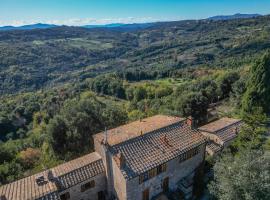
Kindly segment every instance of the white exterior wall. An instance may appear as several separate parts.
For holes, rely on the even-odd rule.
[[[178,157],[172,160],[167,163],[167,170],[159,175],[140,184],[139,183],[139,177],[137,177],[127,182],[127,199],[130,200],[141,200],[142,198],[142,193],[145,189],[149,188],[150,192],[150,199],[157,195],[163,191],[162,185],[164,178],[169,177],[169,186],[170,190],[175,190],[176,188],[176,184],[183,178],[194,172],[197,167],[202,163],[204,159],[205,149],[205,145],[200,146],[200,153],[189,159],[181,163],[179,163],[179,159]]]
[[[105,173],[102,173],[94,177],[76,185],[63,191],[64,192],[59,193],[60,195],[65,193],[68,192],[69,192],[70,196],[70,200],[98,200],[98,192],[107,190],[106,189],[106,178]],[[81,192],[81,186],[88,182],[92,181],[93,179],[95,182],[95,187],[89,189],[83,192]]]

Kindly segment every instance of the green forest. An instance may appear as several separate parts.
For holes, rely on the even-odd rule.
[[[214,167],[215,177],[207,187],[213,199],[269,199],[270,167],[270,143],[267,134],[268,119],[270,112],[270,15],[256,18],[221,21],[201,20],[157,23],[153,26],[135,31],[112,30],[103,28],[89,29],[74,27],[59,27],[40,30],[0,31],[0,174],[0,185],[35,173],[93,151],[92,135],[128,122],[157,114],[164,114],[184,117],[191,116],[201,124],[207,123],[207,113],[210,106],[215,104],[219,116],[242,118],[247,124],[237,139],[224,154],[216,159],[207,158],[207,165]]]
[[[0,31],[0,75],[1,81],[0,94],[5,94],[34,91],[45,88],[49,88],[61,85],[65,83],[77,83],[104,73],[119,72],[123,78],[132,81],[155,79],[171,76],[181,69],[202,67],[207,68],[236,68],[250,64],[257,56],[270,47],[270,27],[269,23],[270,15],[256,18],[224,21],[196,20],[156,23],[152,26],[144,29],[129,31],[102,28],[92,29],[65,26],[48,29],[43,29],[12,31]]]

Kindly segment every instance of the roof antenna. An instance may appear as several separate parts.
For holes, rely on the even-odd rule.
[[[104,135],[105,133],[104,143],[107,144],[108,135],[106,126],[105,129]]]

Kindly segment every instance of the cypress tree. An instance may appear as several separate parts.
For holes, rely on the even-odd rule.
[[[247,89],[243,97],[242,104],[242,109],[244,113],[251,113],[257,108],[262,108],[263,112],[269,114],[270,112],[270,51],[267,51],[261,58],[257,60],[253,66],[252,66],[247,84]]]

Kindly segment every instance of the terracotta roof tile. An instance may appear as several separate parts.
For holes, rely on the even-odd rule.
[[[114,145],[142,135],[149,132],[159,129],[163,127],[168,126],[177,122],[183,121],[184,119],[182,118],[169,116],[161,115],[157,115],[155,116],[136,121],[130,123],[107,131],[108,137],[108,142],[110,145]],[[100,141],[104,140],[104,132],[95,135],[94,137]]]
[[[59,198],[58,192],[64,189],[68,188],[92,177],[104,172],[105,171],[102,160],[99,154],[95,152],[71,161],[62,164],[56,167],[31,176],[30,176],[0,187],[0,197],[3,196],[8,200],[24,200],[28,199],[51,200],[58,200]],[[42,175],[45,179],[45,183],[38,185],[36,179]],[[55,181],[48,181],[48,173],[51,172],[55,178]]]
[[[211,133],[216,135],[224,142],[230,141],[231,140],[237,137],[237,132],[244,124],[244,122],[242,120],[229,118],[222,118],[218,120],[203,126],[199,128],[200,131],[205,132]]]
[[[94,152],[89,154],[88,154],[84,156],[78,158],[62,164],[57,166],[53,168],[52,169],[54,175],[58,177],[62,175],[67,174],[70,172],[85,166],[90,164],[96,161],[101,160],[101,156],[98,153]]]
[[[223,149],[222,148],[221,146],[217,144],[212,141],[209,141],[206,146],[206,151],[211,151],[213,155],[214,154],[219,152]]]
[[[54,192],[58,190],[57,189],[56,185],[52,182],[48,181],[47,178],[48,170],[47,170],[40,173],[24,178],[9,184],[0,187],[0,196],[4,196],[7,200],[17,200],[32,199],[36,199],[46,195],[50,196],[49,195]],[[45,178],[45,182],[42,184],[38,185],[36,181],[36,178],[42,176]]]
[[[80,168],[58,177],[59,183],[60,181],[61,190],[64,190],[78,184],[95,176],[104,172],[106,172],[105,171],[102,160],[100,159],[98,160],[93,162],[87,165]]]
[[[220,130],[225,128],[226,127],[230,126],[236,123],[242,121],[238,119],[229,118],[225,117],[220,119],[219,119],[213,122],[207,124],[203,126],[199,127],[199,130],[209,132],[216,132]]]
[[[200,145],[206,143],[205,137],[198,131],[190,128],[184,121],[178,122],[143,135],[116,145],[112,146],[109,148],[113,155],[115,155],[120,152],[124,155],[126,163],[124,168],[122,168],[122,172],[125,178],[128,179],[138,176],[138,175],[172,159],[178,156],[184,152]]]

